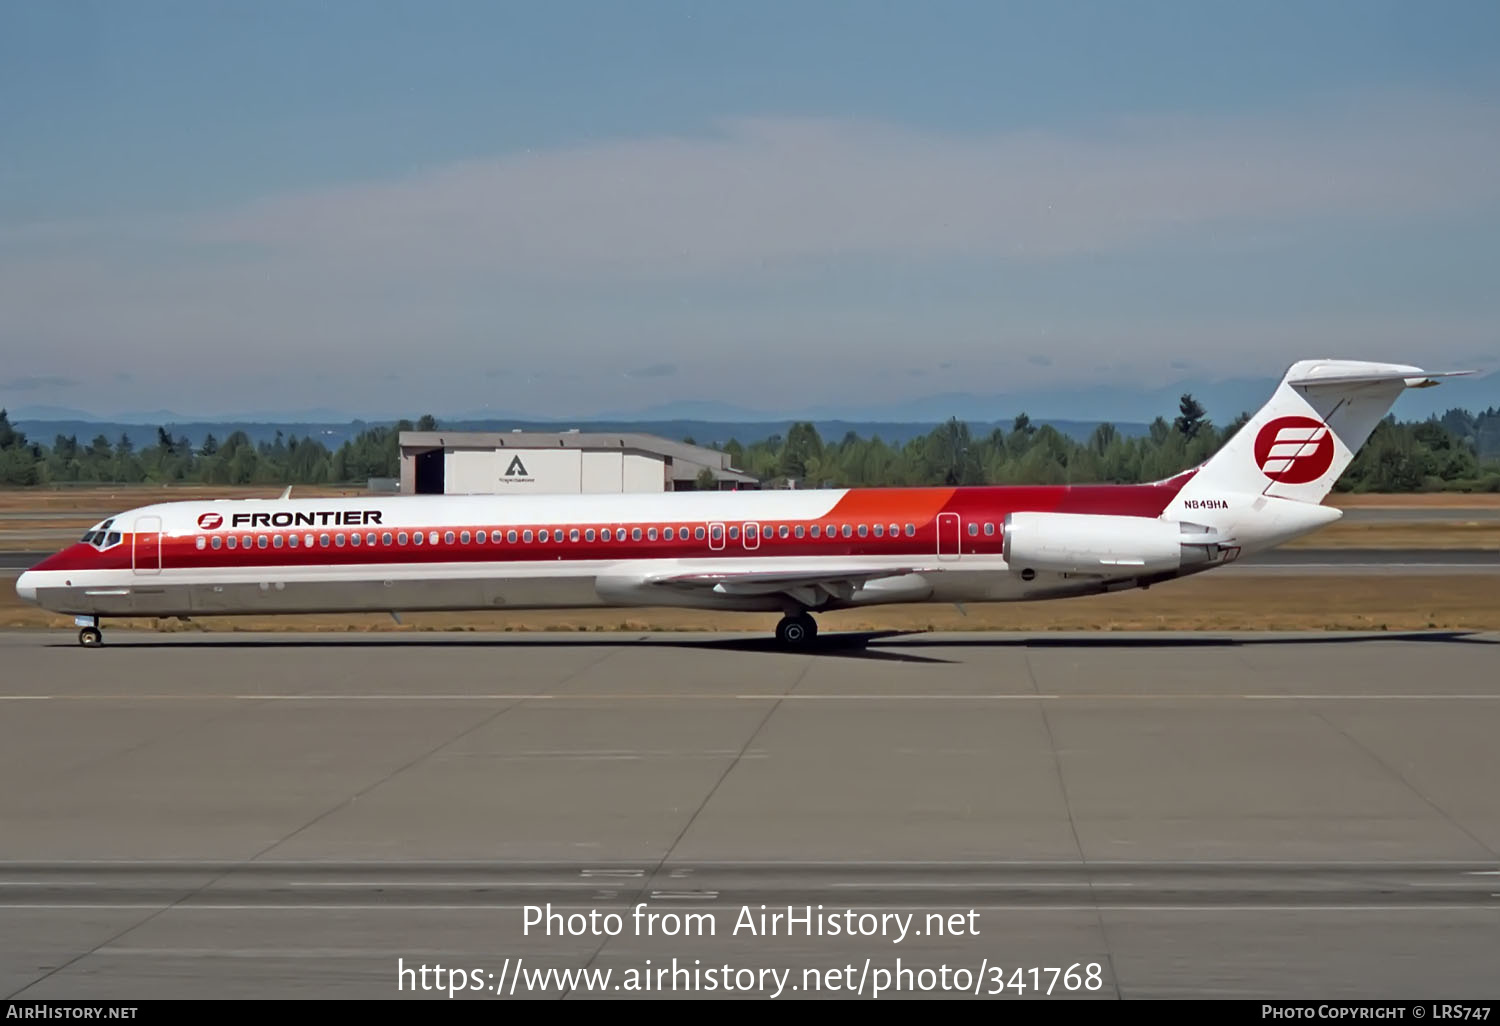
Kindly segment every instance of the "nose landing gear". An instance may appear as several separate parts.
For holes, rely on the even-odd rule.
[[[804,611],[797,614],[788,614],[778,624],[776,630],[777,641],[784,647],[790,649],[804,649],[810,646],[816,637],[818,628],[815,619],[808,613]]]

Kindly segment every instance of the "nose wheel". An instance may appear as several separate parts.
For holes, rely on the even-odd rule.
[[[89,626],[81,629],[78,636],[79,644],[84,647],[97,647],[102,645],[102,633],[97,627]]]
[[[799,614],[786,616],[780,621],[776,629],[776,637],[782,646],[791,649],[799,649],[808,647],[816,637],[818,628],[815,620],[809,613],[803,612]]]

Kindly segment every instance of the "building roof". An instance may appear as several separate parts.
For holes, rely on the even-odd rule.
[[[717,479],[759,484],[758,479],[731,466],[729,454],[713,449],[648,434],[625,432],[583,432],[574,430],[557,432],[512,431],[507,432],[411,431],[400,431],[398,441],[403,452],[437,449],[541,449],[556,448],[592,451],[623,451],[660,457],[673,467],[673,480],[692,480],[704,468],[711,470]]]

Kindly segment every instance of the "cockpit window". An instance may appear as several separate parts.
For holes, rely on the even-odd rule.
[[[116,518],[110,518],[93,527],[81,537],[80,543],[90,545],[102,551],[120,543],[122,536],[120,532],[113,532],[109,530]]]

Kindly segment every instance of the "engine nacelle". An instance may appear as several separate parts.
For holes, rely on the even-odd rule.
[[[1010,569],[1023,574],[1027,571],[1115,576],[1167,572],[1210,559],[1217,550],[1209,543],[1213,534],[1195,525],[1134,516],[1025,512],[1008,514],[1003,525],[1003,555]]]

